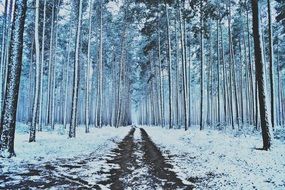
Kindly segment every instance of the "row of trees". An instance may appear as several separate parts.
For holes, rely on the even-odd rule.
[[[282,34],[284,34],[284,1],[277,1],[272,9],[273,3],[254,0],[218,1],[199,0],[185,1],[181,0],[153,1],[144,0],[116,2],[99,0],[78,1],[56,0],[3,0],[4,11],[1,17],[1,77],[0,98],[1,102],[0,145],[2,155],[9,157],[14,156],[14,138],[16,121],[29,123],[30,127],[30,142],[36,141],[36,132],[45,129],[53,130],[58,123],[69,130],[68,136],[72,138],[76,136],[76,129],[79,124],[85,125],[85,131],[89,132],[90,126],[100,127],[104,125],[119,126],[132,124],[132,108],[137,107],[139,124],[159,125],[173,127],[184,127],[186,131],[191,125],[198,124],[202,130],[205,125],[241,127],[246,124],[261,126],[264,139],[264,149],[270,148],[269,125],[280,125],[284,123],[285,105],[283,68],[284,64],[284,51]],[[266,92],[273,92],[269,95],[271,102],[270,107],[266,107]],[[276,19],[270,16],[276,11],[277,15]],[[266,82],[270,83],[269,88],[264,87]],[[266,114],[271,108],[271,117]],[[260,6],[265,7],[265,11],[261,11]]]
[[[1,58],[1,99],[3,103],[1,107],[2,113],[0,129],[1,139],[1,151],[3,156],[9,157],[14,156],[14,138],[16,121],[27,123],[30,127],[30,142],[36,141],[36,132],[44,130],[54,130],[56,124],[62,125],[69,130],[68,136],[72,138],[76,136],[76,129],[79,124],[84,125],[87,134],[90,126],[101,127],[106,124],[117,127],[132,124],[131,111],[132,107],[131,100],[132,86],[136,77],[135,70],[138,62],[137,49],[141,47],[133,42],[140,41],[135,39],[138,34],[138,30],[132,31],[132,21],[131,12],[129,8],[130,3],[126,1],[115,12],[111,9],[115,4],[111,2],[92,0],[87,1],[43,0],[28,1],[6,0],[3,3],[5,8],[2,16],[3,22],[1,26],[2,35]]]
[[[201,130],[207,125],[219,128],[229,126],[240,129],[246,124],[262,128],[264,143],[264,149],[269,149],[271,141],[270,129],[278,125],[284,125],[285,112],[284,81],[284,75],[282,69],[284,65],[284,58],[281,54],[284,50],[283,43],[284,26],[280,25],[284,17],[284,2],[260,1],[256,0],[218,1],[196,0],[198,1],[168,1],[164,2],[142,1],[150,11],[146,14],[142,13],[141,19],[147,20],[141,31],[147,40],[145,47],[145,63],[141,68],[141,80],[144,80],[147,91],[141,100],[139,108],[139,123],[146,125],[159,125],[179,128],[183,126],[186,130],[192,125],[199,125]],[[273,4],[278,16],[273,21],[272,10]]]

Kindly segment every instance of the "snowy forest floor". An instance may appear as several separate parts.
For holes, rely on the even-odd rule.
[[[0,159],[0,189],[78,189],[193,189],[193,187],[197,189],[285,189],[285,138],[279,135],[284,133],[284,129],[280,128],[275,131],[276,139],[271,151],[261,151],[256,149],[262,146],[260,134],[256,131],[246,133],[239,131],[225,130],[221,131],[209,129],[201,131],[197,127],[193,127],[188,131],[173,129],[163,129],[156,127],[139,126],[142,128],[122,127],[117,129],[109,127],[97,128],[92,128],[90,134],[84,134],[84,127],[79,127],[76,139],[67,139],[66,132],[61,126],[57,126],[56,130],[37,133],[37,143],[28,143],[28,134],[25,132],[29,127],[18,123],[15,147],[17,157],[7,160]],[[243,131],[252,131],[247,129]]]

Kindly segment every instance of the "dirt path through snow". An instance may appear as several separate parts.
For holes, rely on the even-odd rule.
[[[132,129],[119,145],[117,149],[113,150],[116,154],[112,159],[107,162],[110,164],[116,164],[121,167],[114,169],[109,172],[110,178],[106,181],[99,182],[100,184],[107,185],[111,189],[119,190],[122,189],[167,189],[171,190],[176,189],[193,189],[193,186],[184,184],[171,169],[172,169],[172,165],[168,164],[165,159],[158,147],[154,144],[149,136],[144,129],[140,129],[132,128]],[[135,131],[140,134],[141,138],[134,138]]]
[[[22,167],[18,172],[16,168],[12,173],[7,172],[0,175],[0,182],[3,183],[0,188],[7,189],[91,189],[99,189],[104,188],[117,190],[126,189],[172,189],[193,189],[193,186],[184,184],[181,179],[180,180],[172,169],[172,165],[168,163],[166,159],[144,129],[132,128],[122,141],[118,143],[118,147],[114,149],[109,153],[98,158],[98,155],[94,154],[66,159],[58,159],[40,164],[23,163]]]

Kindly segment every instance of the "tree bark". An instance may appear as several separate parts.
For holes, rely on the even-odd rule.
[[[72,35],[72,31],[70,30],[68,42],[67,57],[65,68],[65,91],[64,102],[64,106],[63,123],[64,127],[66,130],[67,120],[68,103],[69,97],[68,99],[69,91],[69,73],[70,57],[70,50]]]
[[[8,64],[8,70],[6,94],[4,101],[4,108],[1,115],[2,120],[3,130],[1,136],[1,142],[0,147],[1,151],[1,155],[5,157],[10,157],[15,156],[14,147],[15,128],[18,98],[20,78],[21,74],[22,59],[23,45],[23,38],[25,21],[27,6],[27,0],[17,0],[15,3],[14,13],[15,13],[12,24],[12,32],[11,41],[9,49]]]
[[[200,33],[200,45],[201,61],[200,76],[201,74],[200,83],[200,92],[201,90],[200,99],[200,130],[203,130],[204,126],[203,125],[203,92],[204,80],[203,75],[204,69],[203,71],[204,63],[204,36],[203,27],[203,0],[200,0]]]
[[[227,78],[227,74],[225,68],[226,70],[225,66],[226,68],[224,57],[224,48],[223,33],[223,29],[221,25],[221,22],[219,22],[220,26],[221,40],[221,59],[222,63],[223,77],[223,102],[224,118],[224,124],[228,123],[227,122],[227,101],[226,96],[227,98],[226,88]]]
[[[7,17],[8,0],[5,0],[4,10],[3,17],[2,34],[1,50],[0,69],[0,80],[3,81],[4,81],[3,75],[4,69],[4,65],[6,45],[6,39]],[[0,113],[2,113],[3,101],[3,97],[4,91],[2,82],[1,81],[0,88]],[[0,121],[0,132],[1,134],[2,123],[1,118]]]
[[[54,0],[53,0],[52,11],[51,29],[50,36],[51,34],[50,41],[49,57],[48,72],[48,80],[47,97],[47,104],[46,108],[47,108],[46,112],[47,116],[46,115],[47,122],[45,123],[50,124],[51,122],[51,118],[50,120],[51,114],[51,100],[52,94],[51,90],[52,80],[52,65],[53,51],[53,47],[54,25],[54,20],[55,4]]]
[[[164,91],[163,86],[162,74],[163,70],[162,72],[161,59],[161,44],[160,29],[158,32],[158,50],[159,72],[159,84],[160,94],[159,92],[160,98],[159,97],[160,101],[160,115],[161,121],[160,121],[163,128],[164,126],[164,104],[163,89]]]
[[[167,51],[168,55],[167,54],[168,62],[168,73],[169,91],[169,127],[170,129],[173,128],[172,123],[172,70],[171,72],[172,68],[171,47],[170,30],[169,17],[168,6],[166,2],[165,5],[166,16],[167,26],[167,41],[168,47]]]
[[[261,46],[262,42],[261,32],[260,17],[260,1],[258,0],[252,0],[253,22],[253,27],[254,45],[255,61],[256,73],[256,77],[258,85],[259,108],[260,110],[260,119],[262,132],[263,144],[263,149],[266,150],[270,149],[271,145],[271,134],[270,129],[271,119],[268,115],[268,109],[267,105],[265,81],[266,79],[264,71],[263,54],[263,50]]]
[[[103,50],[103,9],[102,3],[101,1],[100,8],[100,40],[99,57],[99,107],[99,128],[103,127],[102,126],[102,116],[103,108],[102,110],[103,104],[103,54],[102,56]]]
[[[271,117],[272,127],[274,130],[275,124],[275,107],[274,90],[275,90],[274,83],[274,74],[273,69],[274,61],[273,56],[274,58],[273,52],[273,48],[272,31],[272,20],[271,9],[271,5],[270,0],[267,0],[268,12],[268,23],[269,47],[269,70],[270,86],[271,110]]]
[[[90,89],[91,85],[90,85],[92,77],[91,64],[91,42],[92,24],[92,19],[93,1],[91,0],[89,0],[89,21],[88,38],[88,46],[87,61],[86,78],[86,94],[85,111],[85,132],[88,133],[89,133],[89,107]]]
[[[79,3],[78,11],[77,16],[78,20],[77,21],[76,32],[75,51],[74,69],[74,73],[72,99],[71,119],[71,122],[69,130],[69,138],[73,138],[76,136],[77,116],[78,102],[79,82],[79,68],[80,42],[81,27],[82,13],[82,0],[80,0]]]
[[[46,19],[46,6],[47,0],[44,0],[44,13],[43,23],[42,38],[41,55],[41,59],[40,82],[40,86],[39,103],[39,126],[38,130],[41,131],[42,131],[42,123],[43,101],[43,89],[44,71],[44,66],[45,60],[44,62],[45,48],[45,37]]]
[[[187,90],[187,78],[186,65],[186,61],[185,44],[185,37],[183,25],[183,19],[182,17],[180,3],[179,6],[179,16],[180,30],[180,34],[181,48],[182,48],[181,52],[182,64],[182,82],[183,100],[183,107],[184,115],[183,113],[184,119],[184,126],[185,132],[188,128],[188,117],[189,119],[188,110],[188,104],[187,97],[188,99]],[[179,3],[180,0],[178,0]]]
[[[39,5],[39,0],[36,0],[36,4],[35,21],[35,41],[36,59],[36,73],[35,92],[33,104],[33,111],[32,120],[30,128],[30,133],[29,142],[35,142],[36,140],[36,127],[38,120],[37,118],[38,114],[38,107],[40,84],[40,66],[41,68],[40,61],[40,55],[39,28],[39,9],[40,3]]]
[[[217,101],[218,110],[217,111],[218,117],[217,115],[218,119],[217,125],[219,126],[221,121],[220,114],[221,116],[220,111],[220,101],[221,103],[220,98],[220,53],[219,46],[220,48],[219,29],[219,22],[218,20],[216,21],[217,27],[217,89],[218,87],[217,92],[218,96]]]
[[[248,50],[248,67],[249,71],[250,93],[251,100],[250,109],[250,123],[253,123],[254,119],[254,115],[258,116],[258,111],[257,107],[258,102],[256,101],[254,106],[254,100],[253,77],[252,60],[252,53],[250,37],[249,17],[249,11],[247,6],[246,12],[247,20],[247,32]],[[257,101],[257,96],[255,96],[255,97]]]

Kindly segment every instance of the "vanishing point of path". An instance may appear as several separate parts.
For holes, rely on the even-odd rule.
[[[116,190],[127,189],[193,189],[193,186],[184,184],[181,179],[179,179],[174,171],[172,171],[172,165],[168,163],[157,146],[152,141],[147,133],[144,129],[140,129],[132,128],[123,140],[118,143],[118,147],[111,151],[110,157],[104,157],[106,160],[106,164],[110,166],[107,170],[101,169],[96,175],[108,176],[103,180],[96,183],[96,184],[89,182],[85,175],[80,173],[88,171],[92,178],[92,166],[96,165],[96,158],[91,154],[85,158],[79,157],[68,159],[63,159],[52,162],[45,163],[40,166],[29,164],[26,165],[26,172],[22,173],[13,174],[13,180],[7,172],[0,176],[0,180],[5,183],[5,189],[48,189],[52,188],[57,189],[101,189],[101,187],[105,187]],[[17,183],[11,183],[11,180],[17,181]],[[93,160],[94,165],[90,164]]]

